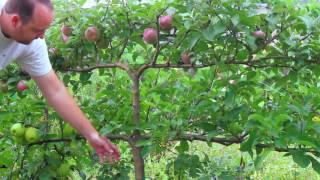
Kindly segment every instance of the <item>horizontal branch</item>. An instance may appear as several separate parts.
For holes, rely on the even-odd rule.
[[[89,67],[77,68],[68,68],[62,69],[63,71],[76,72],[87,72],[91,71],[95,69],[108,68],[118,68],[122,69],[126,71],[130,70],[129,69],[128,65],[120,62],[116,62],[116,63],[103,64],[99,64],[94,66]]]
[[[72,142],[70,141],[75,140],[72,138],[54,138],[52,139],[48,139],[28,144],[28,146],[39,145],[52,143],[67,142]],[[129,142],[131,141],[130,137],[125,135],[119,135],[109,134],[111,135],[107,135],[106,137],[111,140],[121,140]],[[84,137],[80,136],[77,136],[75,139],[77,140],[85,140]]]
[[[35,145],[39,145],[51,143],[64,142],[70,142],[73,140],[70,138],[55,138],[53,139],[48,139],[40,141],[35,142],[28,144],[29,147]]]
[[[239,61],[233,60],[225,61],[224,64],[245,65],[256,68],[277,67],[281,68],[282,67],[292,67],[287,63],[293,62],[297,62],[298,58],[295,58],[283,56],[276,56],[272,57],[264,57],[257,59],[253,61],[248,60],[246,61]],[[215,62],[204,64],[173,64],[169,62],[168,63],[158,64],[137,64],[134,66],[141,66],[138,70],[138,75],[140,75],[147,69],[151,68],[155,69],[168,68],[196,68],[194,69],[210,67],[221,63],[219,62]],[[122,69],[126,71],[129,71],[129,66],[128,64],[117,62],[119,63],[101,64],[84,68],[71,68],[63,69],[63,71],[78,72],[87,72],[91,71],[95,69],[108,68],[118,68]],[[268,63],[267,60],[286,60],[282,62],[286,63],[284,64],[279,64],[279,62],[275,63]],[[319,64],[320,62],[320,61],[316,60],[309,60],[304,62],[312,64]]]
[[[192,141],[197,140],[202,141],[213,142],[223,144],[228,144],[228,145],[232,144],[239,143],[243,142],[244,139],[232,138],[224,138],[214,137],[210,138],[204,135],[188,134],[183,134],[174,138],[173,140],[185,140]]]
[[[296,150],[301,150],[307,152],[309,152],[313,154],[319,153],[319,152],[313,149],[309,148],[288,148],[290,147],[286,148],[280,148],[274,147],[274,150],[278,152],[288,152]],[[274,145],[272,144],[258,144],[254,146],[257,146],[255,147],[264,148],[273,148]]]
[[[238,138],[234,137],[226,138],[228,137],[215,137],[209,138],[209,137],[205,135],[189,134],[182,134],[168,140],[171,141],[181,141],[179,140],[195,141],[212,142],[217,143],[228,146],[234,144],[240,144],[245,140],[244,136]],[[310,148],[280,148],[276,147],[275,148],[273,144],[257,144],[254,146],[262,148],[274,148],[275,151],[280,152],[288,152],[296,150],[301,150],[315,154],[320,153],[314,149]],[[29,147],[35,145],[39,145],[51,143],[68,142],[70,142],[74,139],[70,138],[58,138],[54,139],[49,139],[32,143],[28,144]],[[120,140],[125,141],[129,143],[133,143],[133,137],[128,136],[126,135],[122,135],[108,134],[110,135],[105,136],[111,140]],[[141,138],[144,139],[149,139],[152,137],[149,135],[142,135]],[[77,140],[85,140],[84,138],[79,136],[80,137],[76,137]]]
[[[131,140],[131,138],[130,137],[126,135],[121,135],[110,134],[106,135],[107,138],[111,140],[122,140],[128,142],[132,141]]]

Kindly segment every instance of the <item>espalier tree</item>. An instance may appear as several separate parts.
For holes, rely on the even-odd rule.
[[[97,129],[119,145],[123,158],[118,164],[100,166],[95,164],[93,153],[86,143],[47,106],[34,84],[29,82],[31,88],[17,93],[13,85],[23,78],[15,66],[9,66],[15,70],[5,71],[3,76],[11,76],[2,83],[9,84],[9,93],[1,95],[1,114],[2,132],[0,158],[2,168],[0,172],[9,177],[33,178],[38,177],[67,177],[76,172],[82,177],[115,178],[129,172],[133,162],[135,179],[145,179],[145,158],[172,150],[176,152],[176,160],[168,163],[168,174],[173,175],[196,177],[203,169],[199,156],[189,154],[189,142],[195,140],[226,145],[240,144],[240,150],[249,153],[258,169],[265,157],[272,151],[286,152],[301,168],[310,166],[320,174],[320,164],[318,160],[320,153],[320,114],[319,105],[320,101],[319,80],[320,73],[319,6],[316,2],[303,3],[299,1],[256,1],[252,0],[230,1],[193,0],[131,1],[106,1],[91,8],[83,8],[84,1],[54,1],[56,18],[46,37],[52,64]],[[17,142],[8,129],[14,124],[23,128],[30,126],[38,128],[37,142]]]

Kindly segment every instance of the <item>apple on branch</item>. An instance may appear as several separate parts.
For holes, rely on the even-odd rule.
[[[25,132],[25,128],[22,123],[16,123],[12,125],[10,129],[11,134],[13,134],[15,136],[19,137],[24,136]]]
[[[143,35],[143,39],[146,43],[151,44],[155,44],[157,42],[158,38],[158,34],[156,29],[152,28],[146,28],[144,31]]]
[[[19,91],[23,91],[29,88],[27,84],[27,81],[25,80],[20,80],[16,86],[17,90]]]
[[[85,31],[85,39],[89,41],[93,42],[97,41],[100,37],[100,33],[99,29],[96,28],[98,27],[93,26],[89,26]]]
[[[264,31],[263,33],[263,31],[259,29],[252,33],[252,35],[256,38],[264,38],[266,35]]]
[[[70,38],[70,37],[72,34],[73,29],[69,26],[65,25],[64,25],[60,28],[62,40],[66,43]]]
[[[191,64],[191,61],[190,56],[188,52],[184,52],[180,55],[182,56],[180,57],[182,62],[184,63],[182,64]]]
[[[168,15],[166,16],[161,16],[159,19],[159,25],[161,29],[166,30],[170,30],[172,29],[172,25],[173,17]]]
[[[73,29],[69,26],[65,25],[63,25],[60,30],[61,30],[62,34],[66,36],[71,36],[72,34]]]
[[[25,132],[25,140],[26,138],[27,142],[32,143],[38,141],[40,137],[39,132],[39,130],[33,127],[28,127]]]

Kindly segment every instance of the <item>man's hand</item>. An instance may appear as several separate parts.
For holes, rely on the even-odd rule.
[[[110,142],[110,140],[105,137],[101,137],[97,134],[95,134],[88,138],[88,141],[90,144],[95,150],[99,158],[99,161],[101,164],[105,162],[106,158],[110,164],[111,162],[111,164],[116,162],[119,161],[120,157],[120,153],[118,149],[115,145]]]

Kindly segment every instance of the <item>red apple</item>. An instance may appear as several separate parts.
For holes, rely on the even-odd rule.
[[[261,31],[262,30],[258,30],[254,32],[253,31],[252,35],[257,38],[264,38],[266,36],[265,32]]]
[[[144,41],[149,44],[153,44],[156,43],[158,39],[157,30],[153,28],[147,28],[144,30],[143,37]]]
[[[170,30],[172,27],[172,18],[173,20],[172,16],[166,15],[168,16],[161,16],[159,19],[159,24],[161,29],[166,30]]]
[[[89,42],[90,41],[94,42],[98,40],[100,36],[100,32],[99,29],[98,29],[94,26],[89,26],[85,31],[85,40],[86,38]]]
[[[72,34],[72,28],[70,26],[64,25],[63,25],[60,30],[61,30],[62,33],[66,36],[71,36]]]
[[[16,88],[17,86],[18,91],[23,91],[27,89],[28,89],[27,82],[26,80],[20,80],[17,85]]]
[[[64,43],[67,43],[70,37],[63,34],[61,34],[61,37]]]
[[[186,52],[185,52],[181,54],[181,59],[184,64],[191,64],[191,62],[189,54]]]

